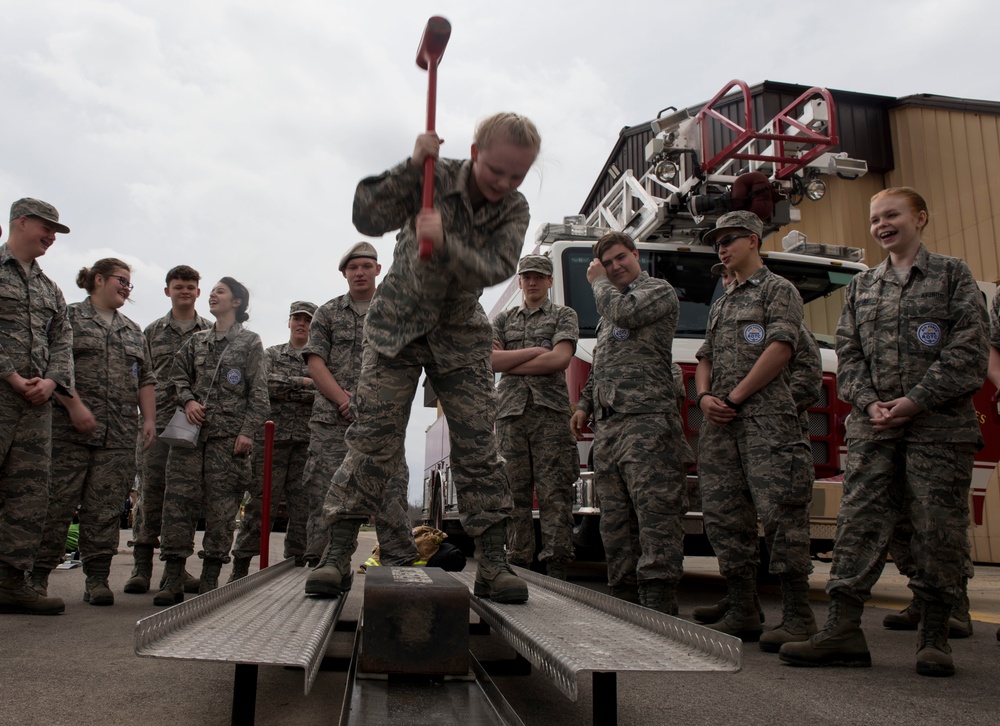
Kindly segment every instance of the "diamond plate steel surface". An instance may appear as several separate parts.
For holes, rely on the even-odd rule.
[[[742,660],[742,642],[737,638],[575,585],[543,576],[521,568],[514,568],[518,575],[529,583],[529,601],[523,604],[499,604],[472,596],[470,602],[473,610],[539,670],[546,674],[566,696],[576,701],[580,676],[595,672],[739,671]],[[473,589],[475,571],[452,574]]]
[[[304,583],[311,569],[296,568],[291,558],[208,593],[195,597],[137,622],[135,634],[135,653],[143,657],[301,667],[305,670],[305,695],[309,694],[346,597],[325,599],[304,596]]]

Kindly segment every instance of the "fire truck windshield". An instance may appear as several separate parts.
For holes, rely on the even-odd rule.
[[[680,338],[704,338],[710,304],[722,293],[721,279],[711,274],[711,268],[719,259],[709,251],[640,249],[640,261],[643,269],[653,276],[666,279],[674,286],[681,304],[676,336]],[[770,269],[788,279],[796,286],[806,304],[840,290],[847,285],[856,270],[824,263],[821,259],[811,262],[783,260],[769,257],[764,260]],[[565,248],[562,252],[563,286],[566,303],[576,311],[579,317],[581,338],[595,337],[598,316],[591,288],[586,278],[586,270],[593,257],[590,247]]]

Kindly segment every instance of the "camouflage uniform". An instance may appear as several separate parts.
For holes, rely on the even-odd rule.
[[[752,581],[759,561],[757,515],[761,518],[770,555],[770,572],[790,577],[807,575],[811,572],[808,509],[811,498],[812,470],[811,453],[803,439],[799,412],[790,387],[790,366],[786,366],[772,381],[744,401],[736,417],[723,427],[704,421],[699,437],[699,477],[706,532],[719,560],[720,572],[728,579]],[[801,297],[791,283],[762,267],[744,282],[729,285],[710,309],[706,337],[696,357],[712,361],[711,394],[720,397],[728,395],[747,375],[765,349],[773,342],[787,343],[796,352],[802,329],[803,307]]]
[[[309,503],[308,540],[306,556],[311,559],[319,559],[328,541],[328,532],[324,517],[323,508],[331,480],[347,454],[346,434],[351,422],[339,413],[338,406],[318,392],[315,397],[309,422],[310,435],[307,464],[303,475]],[[303,351],[303,356],[316,355],[322,359],[342,389],[352,393],[356,391],[362,363],[363,334],[366,310],[346,294],[329,301],[318,309],[310,326],[309,341]],[[395,473],[389,478],[383,503],[376,514],[376,526],[386,565],[410,564],[419,557],[409,533],[407,503],[408,473],[402,454],[396,464]]]
[[[0,385],[0,541],[0,560],[19,571],[30,570],[43,534],[47,508],[50,476],[52,402],[33,406],[4,381]],[[64,395],[71,395],[73,384],[72,333],[64,298],[58,286],[47,277],[34,260],[28,275],[4,243],[0,251],[0,379],[16,373],[25,378],[44,377],[57,382],[56,390]]]
[[[303,388],[302,379],[308,377],[308,370],[301,350],[296,350],[288,342],[265,349],[265,360],[268,392],[271,406],[271,419],[275,425],[275,437],[272,456],[271,499],[272,514],[283,497],[287,503],[288,521],[284,547],[284,557],[301,557],[306,551],[306,522],[310,513],[309,500],[303,482],[303,474],[309,446],[309,419],[316,391],[313,387]],[[261,533],[264,453],[263,437],[258,434],[254,457],[254,479],[255,485],[250,502],[245,505],[243,516],[233,552],[235,557],[250,558],[259,554]]]
[[[201,557],[228,562],[235,516],[245,491],[251,488],[251,458],[233,456],[236,437],[242,435],[252,439],[262,427],[269,414],[269,407],[263,346],[257,334],[235,322],[222,340],[216,340],[216,332],[213,328],[193,335],[175,357],[171,373],[176,405],[182,407],[190,400],[196,400],[206,406],[206,423],[202,426],[198,445],[192,449],[171,447],[167,463],[167,477],[163,513],[161,559],[189,557],[193,552],[195,520],[204,506],[206,526]],[[221,354],[222,360],[217,376],[211,381]]]
[[[147,347],[147,355],[156,378],[156,428],[159,433],[167,426],[176,409],[176,398],[171,377],[171,370],[174,356],[194,333],[212,328],[212,322],[200,316],[195,315],[193,327],[185,331],[169,311],[166,315],[147,326],[144,332]],[[169,445],[157,439],[142,455],[142,471],[138,499],[136,503],[133,526],[133,538],[129,545],[146,545],[158,548],[161,528],[167,459],[170,449]]]
[[[603,275],[592,283],[599,315],[592,370],[577,407],[596,421],[594,445],[595,485],[601,504],[600,528],[608,563],[608,582],[612,588],[656,579],[676,584],[683,574],[683,533],[680,521],[686,507],[686,478],[684,466],[684,432],[677,404],[677,390],[672,371],[672,344],[680,308],[674,289],[668,282],[642,273],[621,292]]]
[[[407,160],[382,175],[361,180],[354,201],[354,224],[360,233],[376,237],[399,228],[392,267],[374,295],[367,317],[362,368],[352,407],[356,420],[347,433],[348,455],[334,476],[324,509],[328,523],[372,515],[383,501],[383,484],[393,476],[402,458],[406,425],[421,371],[425,370],[449,421],[451,453],[463,529],[473,537],[509,519],[513,503],[494,433],[496,397],[489,359],[493,348],[490,324],[478,300],[484,287],[500,283],[514,274],[529,220],[527,201],[517,192],[474,209],[467,191],[472,162],[438,159],[435,169],[435,207],[441,214],[446,247],[429,260],[420,260],[414,222],[421,205],[422,172]]]
[[[576,441],[569,427],[570,406],[564,370],[545,375],[522,375],[503,373],[498,385],[499,403],[497,427],[501,453],[505,459],[514,502],[512,526],[508,532],[509,554],[511,563],[529,567],[536,551],[532,513],[534,496],[537,491],[543,547],[537,558],[541,561],[567,562],[573,560],[572,527],[573,484],[578,479],[580,470]],[[518,350],[539,346],[552,350],[559,342],[568,341],[575,348],[579,335],[578,316],[572,308],[554,304],[546,298],[538,308],[529,311],[524,305],[502,311],[493,319],[493,334],[504,350]]]
[[[90,560],[111,557],[118,552],[120,513],[136,474],[135,443],[139,432],[138,389],[155,384],[141,329],[132,321],[117,311],[109,326],[96,310],[89,297],[82,302],[67,307],[73,331],[73,351],[77,395],[90,410],[98,424],[95,432],[84,434],[75,429],[65,408],[58,404],[54,409],[52,427],[52,466],[47,520],[44,537],[35,560],[35,567],[51,570],[61,562],[66,543],[66,533],[76,508],[80,506],[80,549],[85,570]]]
[[[905,284],[900,284],[888,261],[857,276],[850,282],[837,332],[839,395],[853,406],[847,426],[848,456],[828,593],[856,600],[866,600],[884,565],[887,548],[898,518],[907,516],[914,527],[910,547],[916,568],[909,585],[919,599],[955,606],[962,598],[967,555],[968,499],[975,451],[984,444],[971,396],[981,387],[988,363],[987,315],[978,287],[964,261],[930,252],[921,244]],[[904,396],[915,402],[922,411],[907,425],[879,432],[872,429],[866,408],[876,401],[887,401]]]
[[[998,287],[993,299],[991,306],[989,320],[989,339],[990,345],[994,348],[1000,349],[1000,287]]]

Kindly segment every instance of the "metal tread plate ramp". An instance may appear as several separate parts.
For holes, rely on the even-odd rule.
[[[321,599],[304,596],[304,584],[310,569],[294,567],[294,560],[290,558],[208,593],[195,597],[137,622],[134,638],[135,654],[145,657],[236,663],[233,697],[234,722],[240,720],[252,722],[258,665],[301,667],[304,671],[304,693],[308,695],[319,669],[346,598]]]
[[[612,721],[617,701],[615,673],[624,672],[673,672],[677,671],[734,672],[741,670],[743,643],[737,638],[575,585],[543,576],[522,568],[514,568],[519,576],[529,583],[529,601],[523,604],[499,604],[473,596],[470,601],[472,610],[535,667],[542,671],[571,700],[577,700],[580,678],[592,673],[595,722],[599,711],[603,711],[602,723]],[[454,574],[472,590],[474,586],[474,571]]]

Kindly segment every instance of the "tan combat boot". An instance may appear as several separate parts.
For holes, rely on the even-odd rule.
[[[134,566],[130,577],[124,585],[124,592],[130,594],[143,594],[148,592],[151,583],[153,564],[153,553],[154,549],[152,545],[135,544],[133,550]]]
[[[233,559],[233,563],[230,577],[227,583],[231,583],[248,576],[251,559],[252,558],[235,556]]]
[[[222,559],[211,557],[204,557],[201,575],[199,579],[199,594],[205,594],[218,588],[218,581],[223,563]]]
[[[502,603],[522,603],[528,600],[528,588],[526,583],[514,573],[507,561],[505,548],[506,542],[506,520],[492,525],[476,539],[478,566],[475,578],[474,595]]]
[[[641,605],[658,612],[677,617],[679,611],[676,596],[676,583],[663,580],[646,580],[639,583],[638,588]]]
[[[809,587],[808,579],[805,575],[796,577],[781,577],[783,604],[782,622],[775,628],[760,636],[759,646],[762,651],[776,653],[784,643],[805,641],[817,632],[817,625],[808,599]]]
[[[323,597],[338,597],[350,590],[353,583],[353,572],[351,566],[351,558],[357,547],[358,541],[358,534],[362,521],[358,519],[345,519],[334,522],[330,529],[330,541],[318,565],[308,577],[305,584],[305,594]]]
[[[954,675],[955,671],[950,647],[947,642],[949,627],[948,621],[952,608],[941,601],[923,601],[922,619],[919,631],[918,650],[916,657],[916,672],[923,676],[945,677]]]
[[[43,596],[30,587],[26,579],[24,572],[5,563],[0,563],[0,613],[21,614],[54,615],[65,611],[65,603],[59,598],[52,598]]]
[[[48,580],[51,572],[50,568],[34,566],[27,576],[27,580],[30,587],[43,597],[47,597]]]
[[[164,575],[160,590],[154,595],[153,604],[160,606],[170,606],[184,601],[184,567],[186,558],[176,557],[168,557],[166,562]]]
[[[785,643],[779,650],[780,660],[794,666],[826,666],[871,667],[871,658],[865,638],[860,626],[864,607],[861,601],[842,595],[834,594],[831,599],[828,620],[822,629],[806,641]]]
[[[758,611],[755,603],[756,583],[755,578],[728,578],[727,583],[727,599],[729,606],[724,616],[719,620],[706,626],[713,630],[740,638],[744,642],[755,642],[759,640],[763,631]]]
[[[110,572],[111,556],[107,555],[84,560],[83,565],[84,574],[86,575],[85,592],[83,597],[84,601],[96,606],[110,606],[114,604],[114,595],[109,586],[108,580]]]

